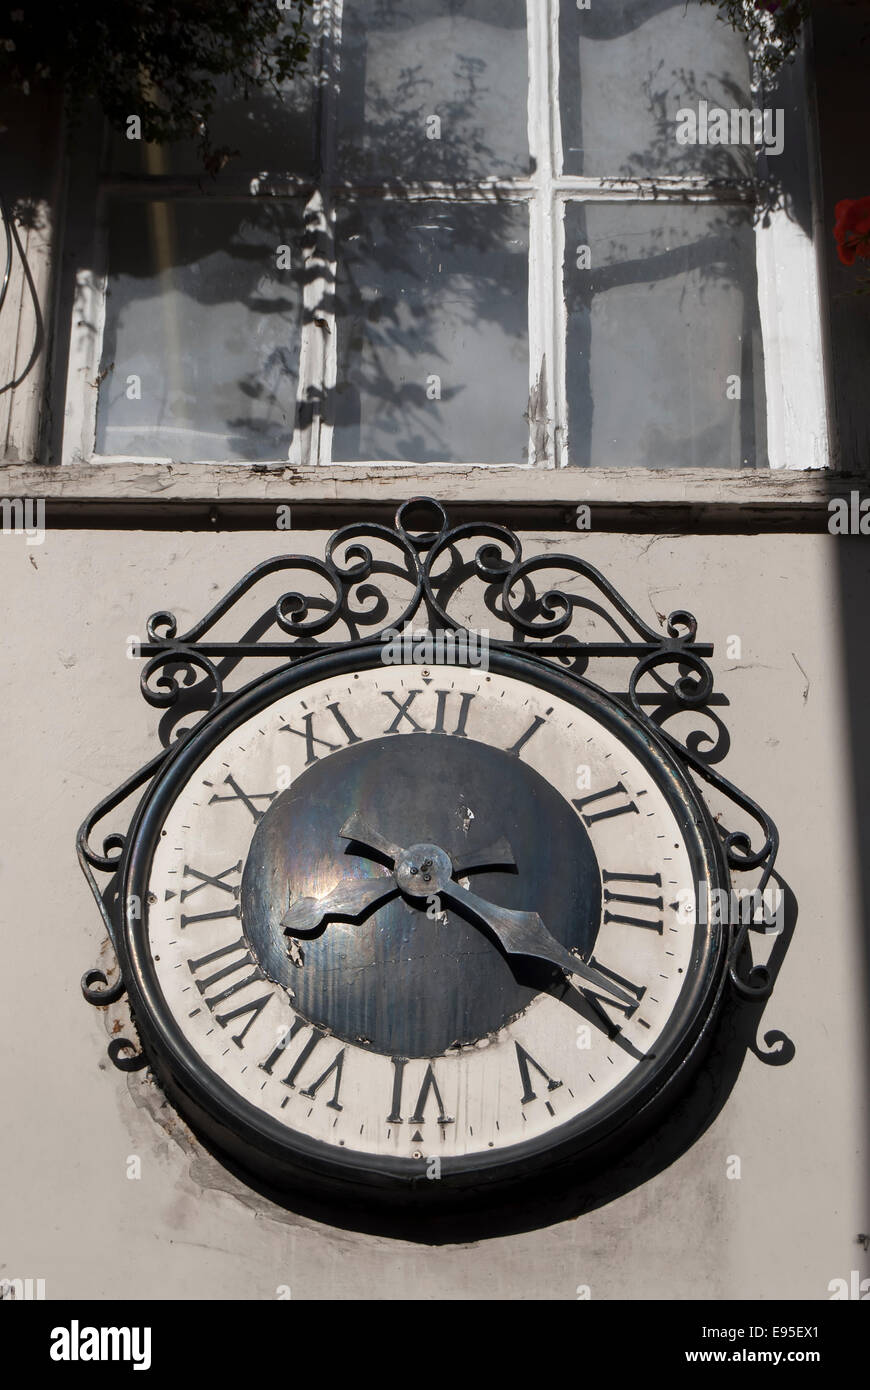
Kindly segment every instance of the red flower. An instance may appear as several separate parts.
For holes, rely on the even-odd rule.
[[[858,199],[847,199],[839,201],[835,208],[834,236],[837,242],[839,258],[844,265],[851,266],[857,257],[870,258],[870,196]]]

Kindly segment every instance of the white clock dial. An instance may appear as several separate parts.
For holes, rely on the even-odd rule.
[[[495,669],[379,665],[335,673],[288,690],[235,724],[185,775],[154,832],[140,950],[182,1048],[209,1080],[267,1119],[271,1133],[314,1142],[364,1169],[372,1159],[489,1161],[536,1140],[539,1150],[617,1110],[621,1093],[637,1095],[697,1021],[687,1003],[699,992],[698,929],[689,906],[712,887],[686,834],[691,820],[639,736],[631,739],[598,703]],[[355,916],[335,914],[312,931],[294,932],[282,924],[296,903],[297,921],[348,882],[364,894],[394,872],[389,856],[340,833],[351,814],[401,851],[429,843],[459,867],[451,881],[511,914],[537,914],[551,941],[620,990],[621,999],[543,959],[506,952],[496,935],[458,900],[426,889],[427,857],[409,857],[420,891],[398,890]],[[474,858],[501,841],[513,863],[474,865]]]

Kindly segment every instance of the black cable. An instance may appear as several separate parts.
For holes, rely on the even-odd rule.
[[[0,194],[0,209],[2,216],[6,240],[6,263],[3,280],[2,288],[0,288],[0,310],[1,312],[7,292],[10,278],[12,259],[12,239],[5,204]]]
[[[7,251],[6,264],[0,296],[0,312],[6,297],[11,273],[13,240],[21,259],[24,276],[32,298],[36,325],[36,333],[33,347],[26,365],[18,377],[0,386],[0,394],[17,387],[22,383],[34,365],[43,345],[44,336],[43,323],[38,294],[24,250],[22,246],[14,220],[10,218],[4,197],[0,192],[0,215],[3,221],[6,235]]]

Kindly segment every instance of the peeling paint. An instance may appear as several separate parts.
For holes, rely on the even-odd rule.
[[[525,417],[529,422],[531,434],[532,462],[536,464],[545,464],[548,456],[549,438],[549,422],[547,398],[547,363],[545,354],[541,361],[541,367],[534,385],[530,391],[528,409]]]

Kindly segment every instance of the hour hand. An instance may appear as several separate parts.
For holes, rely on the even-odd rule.
[[[353,813],[343,824],[339,833],[341,838],[360,843],[368,849],[375,850],[394,864],[403,852],[401,847],[394,844],[381,835],[375,830],[357,813]]]
[[[452,857],[454,873],[457,877],[476,870],[494,867],[516,867],[515,859],[512,848],[506,839],[500,837],[498,841],[480,850],[467,850]]]
[[[468,908],[488,926],[507,953],[531,956],[554,964],[605,996],[631,1006],[636,1004],[636,999],[595,969],[587,965],[554,938],[537,913],[508,909],[492,903],[458,884],[451,882],[440,889],[441,896]]]
[[[301,898],[291,906],[282,919],[281,924],[285,931],[295,935],[313,932],[327,918],[355,918],[370,906],[398,891],[398,886],[392,874],[371,879],[343,878],[328,894],[321,898],[307,897]]]

